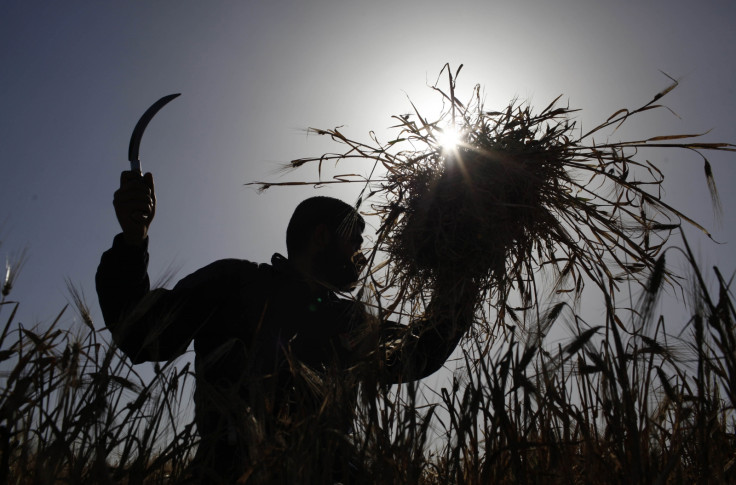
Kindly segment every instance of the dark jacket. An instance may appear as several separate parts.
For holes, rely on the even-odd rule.
[[[372,324],[361,303],[339,298],[328,290],[314,293],[300,280],[287,259],[277,254],[273,256],[271,264],[256,264],[245,260],[228,259],[215,262],[185,277],[172,289],[150,289],[147,246],[131,247],[118,234],[111,248],[103,254],[96,276],[96,287],[105,322],[118,346],[134,363],[171,360],[183,354],[193,340],[197,383],[195,395],[197,425],[201,436],[219,444],[231,439],[222,434],[221,429],[236,426],[238,411],[235,402],[254,413],[255,406],[268,413],[299,412],[309,414],[321,409],[319,392],[309,399],[296,391],[295,369],[305,370],[313,376],[331,369],[345,370],[370,357],[377,358],[383,379],[392,382],[419,379],[439,369],[456,346],[464,329],[451,312],[433,320],[419,320],[408,326],[387,322]],[[349,421],[349,412],[340,418]]]

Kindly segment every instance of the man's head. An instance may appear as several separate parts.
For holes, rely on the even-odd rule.
[[[349,290],[358,279],[358,271],[353,256],[359,251],[363,240],[361,235],[365,226],[365,221],[353,207],[335,198],[320,196],[307,199],[300,203],[295,210],[287,228],[286,242],[289,259],[296,263],[314,279],[341,290]]]

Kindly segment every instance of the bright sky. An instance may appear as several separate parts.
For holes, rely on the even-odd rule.
[[[561,93],[570,106],[584,109],[578,120],[587,129],[622,107],[637,108],[670,83],[660,70],[680,80],[681,85],[664,100],[681,118],[662,112],[643,117],[633,137],[712,131],[702,140],[736,142],[736,28],[736,4],[731,0],[698,2],[679,0],[597,2],[588,0],[513,1],[270,1],[56,2],[5,0],[0,21],[0,256],[11,258],[28,246],[28,259],[11,296],[21,302],[18,320],[28,325],[52,320],[67,300],[65,277],[85,291],[98,327],[102,323],[94,289],[94,273],[101,254],[118,230],[111,203],[121,171],[127,169],[128,139],[138,118],[154,100],[177,91],[183,95],[164,108],[149,125],[140,148],[143,169],[154,173],[159,206],[151,232],[151,273],[154,278],[172,265],[180,277],[216,259],[234,257],[266,262],[274,251],[285,252],[284,231],[293,207],[314,189],[274,188],[260,195],[243,183],[279,177],[275,170],[289,160],[340,148],[302,131],[308,127],[331,128],[340,125],[354,138],[367,139],[369,129],[384,135],[393,115],[411,111],[408,98],[431,115],[437,99],[429,88],[445,63],[464,66],[459,79],[459,96],[465,99],[474,83],[483,84],[488,108],[504,108],[513,97],[542,108]],[[727,276],[736,268],[735,154],[712,154],[711,159],[725,210],[722,227],[715,224],[698,155],[684,152],[653,152],[646,155],[666,173],[666,200],[706,225],[722,246],[688,232],[707,265],[718,264]],[[332,186],[319,192],[351,200],[354,192]],[[309,167],[289,177],[314,180],[317,171]]]

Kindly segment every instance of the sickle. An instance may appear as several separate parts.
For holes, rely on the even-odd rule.
[[[141,116],[134,129],[130,140],[128,156],[131,166],[131,171],[135,172],[142,173],[139,157],[139,149],[142,136],[148,124],[158,111],[172,100],[179,96],[182,93],[177,93],[162,97],[147,109],[145,113]]]

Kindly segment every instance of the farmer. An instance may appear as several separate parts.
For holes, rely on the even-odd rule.
[[[284,435],[274,423],[315,421],[319,427],[349,431],[356,402],[355,376],[379,375],[382,383],[416,380],[435,372],[443,365],[471,323],[477,291],[473,282],[459,276],[451,287],[437,288],[423,318],[406,325],[378,321],[358,302],[336,296],[336,292],[350,292],[357,283],[364,258],[360,252],[365,222],[355,209],[343,202],[329,197],[310,197],[297,206],[286,232],[287,258],[275,253],[269,265],[234,259],[219,260],[183,278],[173,289],[150,289],[147,267],[148,230],[155,214],[156,202],[152,175],[123,172],[113,203],[122,232],[115,237],[111,248],[103,254],[96,276],[97,293],[105,322],[119,348],[135,363],[170,360],[182,355],[193,340],[195,355],[195,419],[201,440],[194,462],[202,482],[232,481],[253,467],[255,461],[266,460],[264,436],[281,436],[273,447],[284,443]],[[330,394],[320,387],[330,375],[348,391]],[[290,466],[283,460],[276,466]]]

